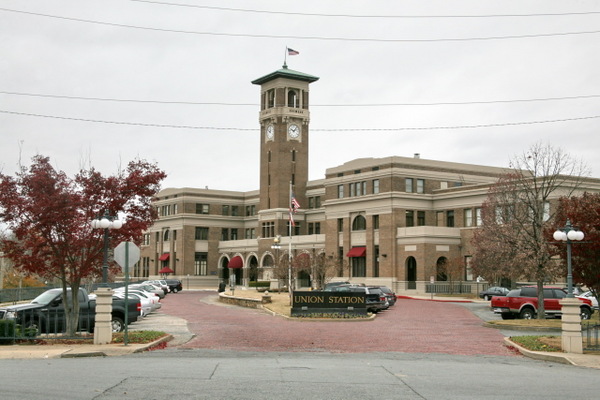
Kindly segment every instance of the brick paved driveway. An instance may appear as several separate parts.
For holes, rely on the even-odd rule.
[[[219,304],[210,300],[217,297],[216,292],[184,291],[177,294],[171,294],[163,302],[161,312],[186,319],[190,330],[196,337],[181,347],[231,350],[287,352],[291,351],[360,353],[365,352],[390,352],[439,353],[465,355],[515,355],[503,345],[503,336],[498,330],[483,327],[481,320],[465,308],[454,304],[421,300],[399,299],[395,306],[379,314],[373,321],[299,321],[271,315],[263,311]]]

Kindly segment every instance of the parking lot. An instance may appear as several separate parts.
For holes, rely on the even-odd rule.
[[[316,321],[296,320],[272,315],[261,310],[242,308],[218,303],[217,292],[205,291],[184,291],[177,294],[171,294],[163,301],[163,305],[157,316],[150,315],[145,324],[160,320],[160,313],[186,320],[190,341],[171,344],[179,347],[247,351],[293,351],[356,353],[363,352],[391,352],[436,353],[464,355],[514,355],[504,345],[502,332],[482,326],[483,321],[467,308],[456,304],[421,300],[401,299],[387,311],[380,312],[374,320],[366,321]],[[160,329],[160,321],[155,328]]]

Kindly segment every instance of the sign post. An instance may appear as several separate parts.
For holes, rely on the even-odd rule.
[[[139,261],[140,257],[140,249],[133,242],[121,242],[114,250],[114,260],[124,269],[125,281],[125,309],[124,332],[124,345],[128,346],[128,322],[129,318],[128,313],[128,296],[129,274],[129,264],[133,265]]]

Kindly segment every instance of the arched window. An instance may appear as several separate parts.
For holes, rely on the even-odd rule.
[[[405,265],[406,267],[406,273],[407,289],[416,289],[417,271],[417,263],[414,257],[411,256],[406,259]]]
[[[288,107],[293,108],[297,108],[299,107],[298,96],[297,92],[294,90],[289,90],[288,93]]]
[[[163,234],[163,241],[165,242],[169,240],[169,233],[170,233],[169,229],[166,229]]]
[[[355,231],[359,231],[366,230],[366,220],[364,216],[360,215],[358,215],[353,221],[352,226],[352,230]]]

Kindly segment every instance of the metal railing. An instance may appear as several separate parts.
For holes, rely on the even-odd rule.
[[[584,341],[584,350],[595,351],[600,351],[600,341],[599,337],[600,333],[600,324],[596,323],[588,323],[582,325],[582,334]]]
[[[91,334],[95,321],[95,315],[88,313],[80,313],[77,331],[79,334],[74,335],[66,335],[66,320],[64,310],[58,309],[49,309],[41,312],[38,310],[27,310],[19,311],[14,319],[4,319],[0,320],[0,344],[8,344],[21,341],[61,339],[85,339],[94,338]]]
[[[443,282],[445,283],[440,283],[426,284],[426,293],[443,294],[468,294],[472,293],[472,284],[468,283],[455,282],[453,283]]]

